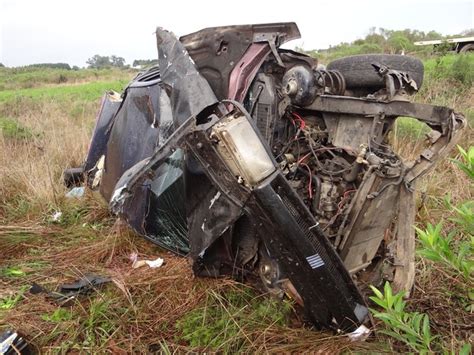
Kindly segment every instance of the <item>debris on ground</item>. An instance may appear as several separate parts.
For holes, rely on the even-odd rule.
[[[52,222],[57,223],[59,223],[61,221],[62,213],[61,211],[56,211],[52,214],[51,218]]]
[[[30,294],[39,294],[43,293],[60,305],[65,305],[76,298],[80,295],[88,295],[96,290],[104,284],[112,280],[108,277],[92,274],[87,274],[82,278],[70,283],[63,284],[59,286],[57,291],[50,291],[37,283],[33,283],[30,289]]]
[[[361,326],[356,329],[356,330],[352,332],[347,334],[350,340],[354,342],[355,341],[364,341],[367,339],[371,332],[366,326],[362,325]]]
[[[81,186],[82,187],[75,187],[68,191],[65,196],[68,198],[80,198],[84,196],[85,191],[85,187]]]
[[[158,268],[162,266],[165,260],[159,257],[157,259],[153,260],[138,260],[138,254],[133,252],[130,256],[130,260],[132,261],[132,268],[136,269],[141,267],[147,265],[151,268]]]
[[[16,332],[11,330],[7,330],[0,334],[0,354],[10,355],[19,354],[25,355],[33,353],[30,347],[26,341]]]

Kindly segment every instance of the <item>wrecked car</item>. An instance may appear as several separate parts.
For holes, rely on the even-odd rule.
[[[391,281],[396,289],[409,290],[413,283],[415,237],[413,228],[415,213],[414,189],[416,181],[450,150],[457,140],[465,122],[463,116],[449,108],[411,102],[410,98],[423,84],[423,64],[416,58],[393,55],[368,55],[343,58],[321,67],[313,57],[280,47],[286,42],[301,37],[294,22],[209,28],[178,38],[164,29],[157,28],[158,65],[138,74],[120,94],[107,92],[102,101],[87,157],[82,167],[64,172],[68,183],[82,177],[91,189],[98,190],[109,203],[111,211],[127,222],[137,232],[159,246],[190,258],[195,275],[214,277],[229,275],[242,280],[257,279],[270,294],[293,297],[304,312],[305,319],[317,327],[352,332],[367,322],[368,312],[364,292],[368,284],[379,285],[385,280]],[[415,118],[431,128],[424,151],[413,161],[403,161],[391,147],[390,134],[399,115]]]

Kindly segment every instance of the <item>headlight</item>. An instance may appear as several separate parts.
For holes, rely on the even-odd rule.
[[[267,152],[259,137],[244,115],[233,115],[224,119],[212,128],[211,137],[217,138],[218,142],[217,150],[235,176],[243,179],[243,183],[248,186],[254,186],[275,171],[275,167],[271,158]]]

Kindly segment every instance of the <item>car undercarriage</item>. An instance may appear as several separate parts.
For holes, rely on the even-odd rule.
[[[283,43],[301,36],[294,22],[210,28],[178,38],[164,29],[157,28],[158,65],[138,74],[121,94],[107,93],[103,99],[85,163],[79,170],[64,172],[67,183],[83,179],[92,190],[98,190],[109,203],[111,211],[127,222],[136,232],[164,248],[190,258],[195,275],[211,277],[229,276],[259,284],[263,290],[277,297],[292,297],[301,308],[307,321],[318,327],[350,332],[369,321],[364,291],[371,285],[380,285],[387,279],[398,289],[410,290],[413,284],[415,239],[414,229],[416,181],[445,156],[457,141],[465,122],[464,117],[449,108],[411,102],[410,98],[423,84],[423,65],[419,60],[404,56],[372,55],[343,58],[324,67],[307,55],[279,48]],[[391,134],[398,117],[412,117],[424,123],[431,129],[422,153],[413,161],[405,161],[392,149]]]

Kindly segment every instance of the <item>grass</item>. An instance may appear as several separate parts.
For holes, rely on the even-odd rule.
[[[19,122],[14,119],[2,117],[0,117],[0,130],[3,136],[7,138],[22,139],[27,139],[32,138],[34,134],[27,128],[22,126]]]
[[[16,90],[21,89],[39,87],[44,87],[45,85],[70,84],[75,84],[94,81],[107,82],[130,78],[134,72],[133,70],[106,69],[98,70],[91,69],[75,70],[55,69],[47,68],[0,68],[0,91]]]
[[[59,85],[45,88],[43,87],[0,91],[0,102],[4,103],[22,99],[29,99],[35,102],[43,101],[52,101],[60,103],[67,102],[72,100],[84,102],[96,100],[101,97],[104,92],[108,90],[112,90],[121,91],[129,80],[125,79],[115,80],[117,81],[83,83],[75,85]]]
[[[191,351],[244,352],[404,352],[415,349],[401,340],[378,333],[365,343],[351,343],[346,337],[312,330],[304,326],[293,304],[276,302],[263,296],[250,287],[228,279],[219,280],[195,278],[187,261],[162,250],[132,233],[123,225],[110,217],[102,200],[88,191],[83,199],[66,199],[60,175],[64,168],[79,165],[86,153],[100,96],[108,89],[120,90],[132,75],[121,72],[92,74],[88,71],[71,73],[66,82],[59,83],[59,71],[7,73],[0,71],[0,244],[0,328],[16,328],[41,352],[144,352],[161,351],[166,353]],[[410,314],[416,329],[419,317],[421,328],[425,318],[413,314],[427,314],[431,335],[436,341],[431,350],[458,353],[469,340],[472,321],[472,301],[467,291],[472,285],[472,277],[458,276],[448,264],[435,261],[420,253],[417,258],[417,274],[414,292],[403,305],[402,313]],[[456,231],[448,245],[455,258],[462,244],[468,240],[468,234],[455,219],[462,219],[465,226],[470,220],[464,203],[473,199],[471,181],[456,162],[445,160],[417,186],[419,191],[417,225],[420,230],[427,231],[427,223],[435,225],[444,220],[439,236],[446,237],[451,229]],[[472,88],[453,74],[456,57],[428,60],[424,86],[418,96],[417,101],[450,106],[468,113],[472,126],[474,93]],[[28,287],[35,282],[53,291],[61,283],[72,281],[90,272],[111,276],[113,282],[88,297],[81,297],[70,306],[60,307],[43,296],[29,294]],[[406,118],[399,118],[394,136],[397,149],[408,156],[422,146],[426,127]],[[164,258],[166,263],[159,269],[131,269],[129,254],[137,252],[140,258]],[[474,137],[471,125],[465,132],[461,145],[467,149]],[[451,156],[470,168],[461,151],[453,151]],[[62,211],[61,221],[53,222],[51,217],[55,211]],[[377,329],[388,329],[381,318],[377,323]],[[35,82],[31,86],[24,83],[28,77]],[[449,205],[444,196],[450,192]],[[389,312],[382,307],[377,312]],[[423,340],[423,328],[418,332]],[[381,299],[388,298],[385,291]]]
[[[191,347],[200,348],[208,348],[213,350],[233,353],[245,350],[254,345],[251,338],[262,337],[251,333],[255,330],[274,326],[281,327],[287,325],[292,307],[291,303],[278,301],[261,295],[259,297],[252,289],[237,288],[222,294],[212,291],[208,293],[203,307],[196,308],[179,320],[176,324],[178,332],[176,338],[177,342],[182,339],[188,342]]]

